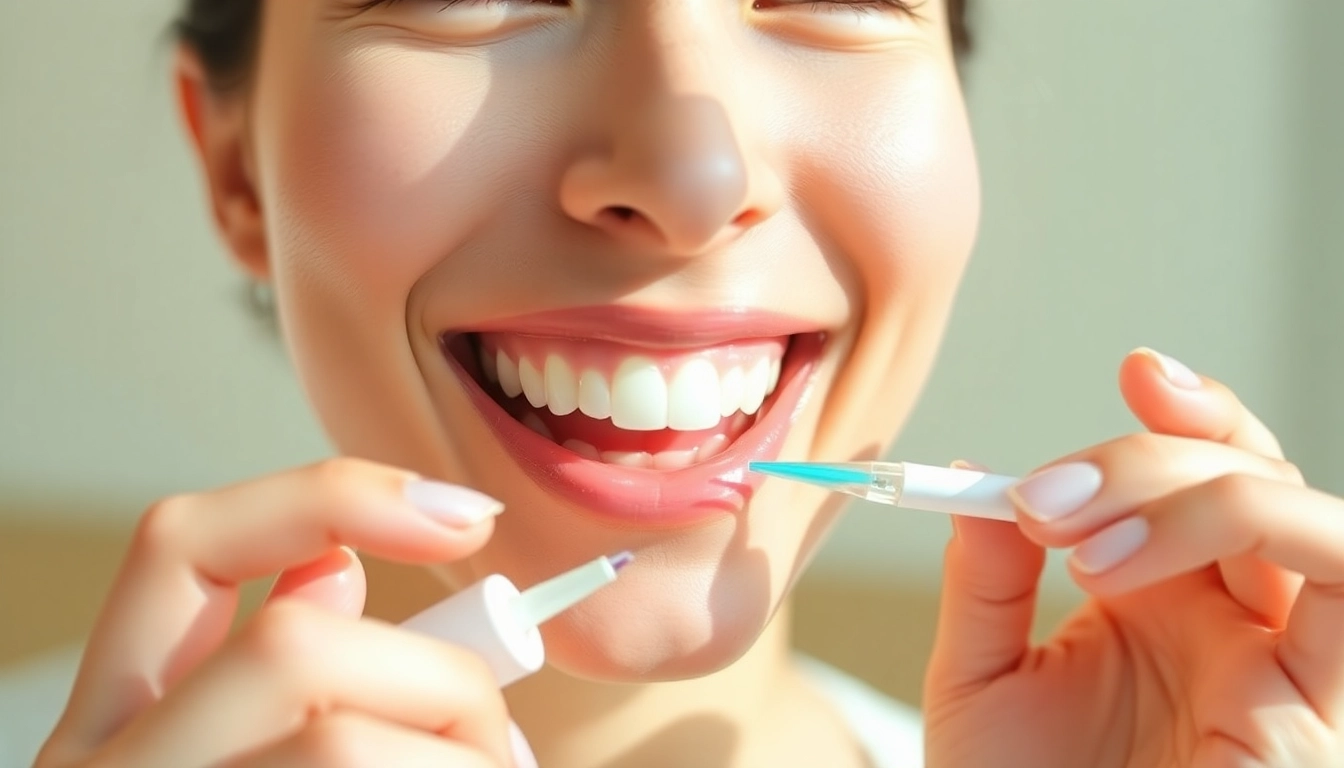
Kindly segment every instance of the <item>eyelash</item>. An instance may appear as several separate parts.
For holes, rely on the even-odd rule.
[[[810,2],[814,4],[827,4],[852,7],[856,10],[890,10],[917,17],[916,7],[923,3],[913,3],[908,0],[808,0],[804,2],[792,3],[784,2],[785,5],[793,4],[802,5]],[[404,0],[364,0],[356,6],[359,11],[369,10],[376,7],[398,4]],[[473,0],[441,0],[441,10]],[[548,5],[566,5],[568,0],[537,0]],[[769,0],[754,0],[753,7],[758,8]]]
[[[806,4],[850,6],[859,11],[874,10],[884,10],[893,11],[913,16],[917,16],[916,8],[923,3],[913,3],[908,0],[808,0],[807,2],[783,3],[785,5],[802,5]],[[757,7],[763,4],[763,0],[755,0],[752,6]]]
[[[365,0],[356,6],[357,10],[364,11],[380,6],[387,6],[401,3],[404,0]],[[441,11],[453,6],[463,4],[474,0],[438,0],[441,6]],[[563,5],[567,4],[567,0],[534,0],[547,5]],[[497,2],[502,0],[485,0],[488,2],[492,1]]]

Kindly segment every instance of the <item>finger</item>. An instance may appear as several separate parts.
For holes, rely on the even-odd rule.
[[[1215,441],[1275,459],[1284,459],[1278,439],[1240,400],[1229,388],[1214,380],[1197,375],[1182,363],[1151,349],[1141,348],[1127,357],[1120,369],[1120,388],[1129,407],[1147,428],[1158,433]],[[1254,556],[1243,556],[1220,561],[1219,568],[1226,589],[1242,605],[1275,626],[1282,626],[1300,587],[1301,578]]]
[[[1200,376],[1178,361],[1151,349],[1140,348],[1129,355],[1122,364],[1120,372],[1120,389],[1127,404],[1138,419],[1151,431],[1164,434],[1216,441],[1276,459],[1284,458],[1279,440],[1239,399],[1228,387],[1212,379]]]
[[[111,740],[103,752],[115,765],[212,765],[288,736],[315,714],[348,710],[458,741],[506,765],[509,759],[508,713],[494,676],[479,657],[469,651],[383,623],[341,616],[290,599],[269,605],[241,633],[172,690],[158,705],[146,710]]]
[[[239,583],[314,561],[343,543],[379,556],[408,562],[439,562],[458,558],[478,549],[490,535],[489,516],[500,509],[498,502],[465,489],[422,481],[405,472],[362,461],[339,459],[205,494],[173,498],[152,507],[142,519],[87,646],[68,707],[52,739],[87,749],[100,743],[136,711],[159,697],[172,682],[223,641],[235,611]]]
[[[954,535],[945,552],[943,587],[934,647],[927,673],[925,691],[926,704],[931,707],[976,689],[1015,668],[1029,649],[1031,627],[1036,604],[1037,586],[1045,561],[1044,550],[1024,537],[1016,524],[992,520],[953,516]],[[953,465],[968,467],[964,462]]]
[[[1092,593],[1110,594],[1137,589],[1236,555],[1255,554],[1306,577],[1277,649],[1283,667],[1306,697],[1328,720],[1344,711],[1344,593],[1344,500],[1295,484],[1257,477],[1235,475],[1219,478],[1165,497],[1140,509],[1138,515],[1111,526],[1077,547],[1070,559],[1070,567],[1081,586]]]
[[[230,764],[234,768],[380,768],[391,765],[401,768],[497,768],[499,764],[492,762],[483,754],[466,746],[396,724],[378,720],[356,712],[338,712],[315,719],[297,733],[281,742]]]
[[[358,616],[362,614],[367,588],[365,573],[359,559],[349,547],[342,546],[330,551],[311,563],[282,572],[273,585],[266,599],[266,603],[283,598],[294,598],[348,616]]]
[[[1293,465],[1213,442],[1139,432],[1083,451],[1031,474],[1008,491],[1021,513],[1021,528],[1028,537],[1045,547],[1071,547],[1111,523],[1133,514],[1137,508],[1179,491],[1227,475],[1247,475],[1287,482],[1301,476]]]

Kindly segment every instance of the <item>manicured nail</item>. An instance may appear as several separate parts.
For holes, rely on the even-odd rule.
[[[529,744],[521,730],[516,723],[511,720],[509,726],[510,745],[514,762],[514,768],[538,768],[538,762]]]
[[[1071,559],[1078,570],[1088,574],[1097,574],[1114,568],[1137,552],[1147,540],[1149,532],[1149,523],[1144,517],[1130,517],[1113,524],[1092,536],[1075,549]]]
[[[1102,486],[1102,473],[1098,467],[1089,463],[1070,463],[1055,466],[1030,476],[1012,488],[1009,492],[1027,514],[1042,522],[1055,521],[1075,512],[1093,498]]]
[[[1143,347],[1136,351],[1145,354],[1158,363],[1166,379],[1175,386],[1185,389],[1199,389],[1203,386],[1203,382],[1195,372],[1183,363],[1171,357],[1150,348]]]
[[[465,527],[478,523],[503,511],[504,506],[501,502],[486,495],[468,488],[417,478],[407,482],[404,488],[405,497],[423,512],[440,522],[455,527]]]

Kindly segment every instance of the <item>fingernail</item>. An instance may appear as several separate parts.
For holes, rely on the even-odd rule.
[[[1010,492],[1024,512],[1042,522],[1055,521],[1075,512],[1093,498],[1102,486],[1102,473],[1098,467],[1089,463],[1068,463],[1049,468],[1027,478],[1012,488]]]
[[[1075,549],[1071,559],[1078,570],[1088,574],[1097,574],[1114,568],[1137,552],[1147,540],[1149,532],[1149,525],[1145,517],[1130,517],[1113,524],[1092,536]]]
[[[1200,389],[1203,383],[1199,376],[1190,368],[1176,359],[1150,348],[1144,347],[1136,351],[1148,356],[1158,363],[1166,379],[1175,386],[1185,389]]]
[[[510,743],[514,761],[514,768],[538,768],[538,763],[528,742],[517,724],[511,720],[509,726]]]
[[[407,482],[403,489],[406,499],[429,516],[444,524],[456,527],[464,527],[478,523],[503,511],[504,505],[499,501],[481,493],[465,487],[417,478]]]

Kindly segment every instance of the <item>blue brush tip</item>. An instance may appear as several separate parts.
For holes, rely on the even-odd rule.
[[[867,472],[847,465],[803,462],[749,462],[748,471],[788,479],[817,484],[828,485],[865,484],[872,480]]]

